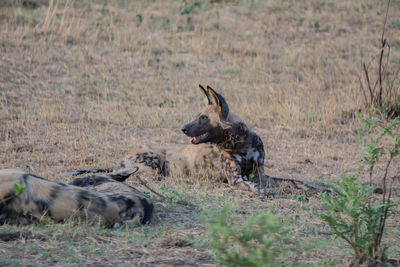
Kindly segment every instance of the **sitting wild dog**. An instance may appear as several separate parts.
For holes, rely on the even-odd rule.
[[[121,163],[120,167],[139,166],[139,172],[146,169],[155,171],[161,176],[175,175],[181,173],[188,175],[204,173],[204,170],[210,169],[225,181],[232,185],[255,192],[259,191],[257,184],[264,184],[272,182],[264,173],[263,167],[265,155],[262,139],[248,127],[237,115],[231,113],[228,105],[223,97],[208,86],[207,90],[200,85],[200,87],[207,98],[208,104],[196,117],[194,121],[182,127],[182,132],[188,136],[192,144],[183,146],[177,145],[167,149],[149,147],[135,148]]]
[[[181,130],[185,134],[190,137],[191,143],[197,145],[203,143],[208,143],[215,144],[219,151],[223,171],[229,184],[236,185],[240,187],[254,191],[258,190],[255,183],[248,180],[259,181],[264,175],[264,164],[265,154],[262,140],[258,135],[246,126],[244,122],[231,113],[228,105],[223,97],[214,91],[211,87],[207,86],[207,92],[200,84],[200,87],[207,97],[208,101],[208,105],[196,116],[195,120],[183,126]]]
[[[74,218],[91,222],[97,222],[108,227],[117,227],[122,223],[132,222],[133,223],[149,223],[153,212],[153,204],[144,194],[129,185],[122,183],[110,178],[110,175],[94,175],[83,178],[78,178],[69,185],[58,182],[48,180],[35,175],[26,173],[22,171],[10,169],[0,170],[0,223],[16,223],[27,224],[39,220],[43,216],[47,216],[56,221],[62,221],[70,218]],[[15,185],[23,185],[23,192],[17,195]],[[136,171],[132,170],[128,176]]]

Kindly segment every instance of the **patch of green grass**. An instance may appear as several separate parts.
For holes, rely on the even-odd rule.
[[[124,238],[134,245],[142,246],[146,247],[153,239],[157,237],[164,236],[167,231],[167,226],[164,224],[159,224],[155,226],[153,225],[146,225],[138,227],[131,227],[127,225],[122,226],[121,228],[114,231],[110,232],[111,235],[115,237]]]
[[[185,240],[190,243],[194,245],[192,246],[204,248],[209,246],[209,239],[203,234],[199,234],[187,233],[189,234],[185,235]]]
[[[395,20],[391,22],[391,26],[395,28],[400,29],[400,20]]]
[[[49,262],[54,263],[58,262],[59,260],[53,253],[49,251],[46,251],[42,253],[43,257],[45,257]]]
[[[196,8],[200,8],[202,4],[200,1],[195,1],[194,3],[190,4],[187,5],[180,10],[180,14],[183,15],[187,15],[193,12]]]
[[[26,263],[24,259],[6,259],[2,257],[0,257],[0,263],[3,267],[3,265],[18,266],[21,266],[25,264],[25,265],[29,266],[30,265]]]
[[[189,205],[191,204],[187,199],[185,192],[178,192],[176,187],[175,187],[173,183],[171,186],[161,186],[160,189],[166,201],[172,202],[176,202],[176,203],[185,205]]]

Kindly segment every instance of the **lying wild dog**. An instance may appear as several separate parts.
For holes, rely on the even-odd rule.
[[[201,90],[207,98],[208,104],[196,117],[193,121],[183,126],[182,130],[190,139],[191,145],[174,145],[168,148],[155,148],[147,145],[143,147],[133,149],[125,159],[120,162],[120,167],[139,166],[139,172],[157,172],[158,176],[178,175],[182,174],[196,176],[202,176],[211,174],[232,185],[236,185],[240,188],[254,192],[264,193],[266,188],[275,188],[279,190],[267,190],[274,195],[281,194],[291,194],[299,190],[306,195],[311,195],[321,191],[328,191],[324,185],[310,184],[294,179],[270,177],[264,173],[264,164],[265,154],[262,140],[255,132],[248,128],[241,118],[231,112],[227,103],[223,97],[210,87],[205,88],[200,85]]]
[[[47,216],[56,221],[61,221],[72,218],[97,222],[108,227],[116,227],[123,223],[129,222],[146,224],[150,221],[153,211],[153,204],[143,193],[128,185],[112,179],[110,175],[93,175],[88,177],[75,179],[70,185],[48,180],[44,178],[18,170],[8,169],[0,170],[0,223],[16,223],[27,224],[39,220],[43,216]],[[17,195],[15,185],[22,185],[24,189],[21,195]],[[132,170],[130,174],[136,171]]]
[[[175,175],[182,173],[188,175],[197,174],[211,168],[222,180],[238,187],[255,192],[260,191],[258,186],[260,179],[264,179],[264,186],[272,181],[265,176],[263,167],[265,154],[262,140],[256,133],[247,127],[243,120],[231,112],[227,103],[223,97],[207,85],[207,89],[200,85],[201,90],[207,98],[208,104],[196,117],[194,121],[182,127],[182,132],[190,138],[191,144],[183,146],[177,145],[173,148],[168,149],[154,148],[147,146],[139,149],[135,148],[121,163],[120,167],[139,166],[139,171],[146,169],[155,171],[161,176]]]
[[[229,184],[237,186],[242,189],[263,193],[266,187],[284,187],[279,190],[289,195],[293,190],[300,190],[307,194],[313,194],[321,190],[315,185],[310,185],[299,180],[270,177],[264,174],[264,164],[265,154],[262,140],[256,133],[247,127],[243,120],[231,112],[227,103],[223,97],[207,85],[207,89],[200,85],[201,89],[208,101],[208,105],[196,116],[195,120],[183,126],[182,130],[190,139],[191,144],[187,145],[175,144],[169,147],[163,148],[146,145],[136,146],[119,164],[116,168],[127,168],[138,165],[140,177],[153,176],[160,178],[171,175],[206,176],[210,174]],[[93,169],[89,172],[102,172],[106,170]],[[84,173],[89,171],[78,171],[78,173]]]

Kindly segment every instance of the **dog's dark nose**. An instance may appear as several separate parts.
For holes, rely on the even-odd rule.
[[[181,129],[183,133],[185,133],[186,134],[188,130],[187,129],[185,126],[183,127],[181,128],[183,129]]]

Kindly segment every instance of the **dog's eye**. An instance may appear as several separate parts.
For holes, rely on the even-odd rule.
[[[206,115],[201,115],[200,118],[202,120],[207,120],[208,118],[208,116]]]

